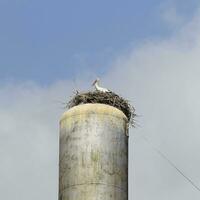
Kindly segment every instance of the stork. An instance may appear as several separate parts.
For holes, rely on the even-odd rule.
[[[107,89],[99,86],[99,83],[100,79],[98,78],[93,82],[92,86],[95,86],[95,89],[100,92],[105,92],[103,93],[107,92],[111,92]]]

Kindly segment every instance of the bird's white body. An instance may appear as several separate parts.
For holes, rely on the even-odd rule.
[[[109,90],[105,88],[99,86],[99,79],[95,80],[96,81],[92,84],[94,85],[96,90],[101,92],[105,92],[103,93],[108,92],[109,92]]]
[[[95,83],[95,86],[96,90],[100,91],[101,92],[109,92],[109,90],[105,88],[99,86],[98,83],[99,82]]]

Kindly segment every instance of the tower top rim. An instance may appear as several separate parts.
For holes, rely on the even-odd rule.
[[[116,117],[124,119],[127,123],[128,121],[128,120],[125,114],[119,109],[113,106],[107,104],[95,103],[85,103],[87,104],[83,104],[75,106],[64,112],[61,117],[60,121],[61,121],[66,118],[72,116],[79,115],[96,114],[100,114],[116,116]]]

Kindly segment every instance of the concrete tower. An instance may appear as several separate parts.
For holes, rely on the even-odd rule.
[[[82,104],[74,107],[65,112],[62,116],[60,122],[60,149],[59,172],[59,200],[128,200],[128,138],[126,135],[128,119],[123,112],[116,108],[105,104]]]

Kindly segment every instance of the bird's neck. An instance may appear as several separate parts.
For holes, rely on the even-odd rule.
[[[98,90],[100,87],[97,81],[95,84],[95,88]]]

